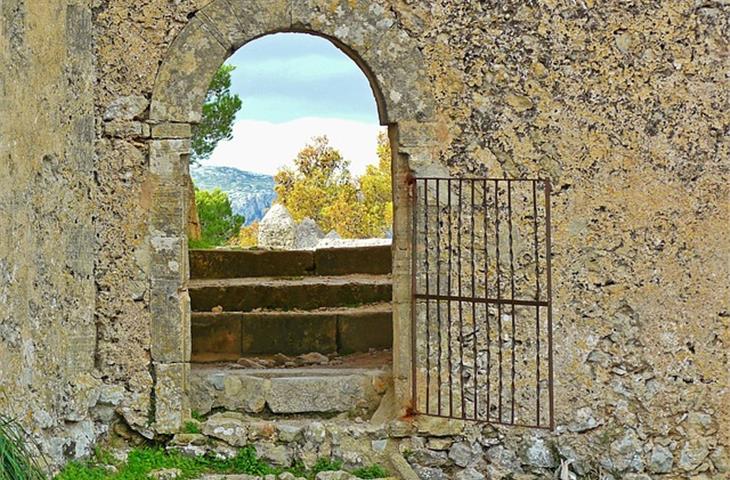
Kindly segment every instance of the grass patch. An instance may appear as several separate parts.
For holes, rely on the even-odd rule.
[[[336,471],[342,469],[342,462],[337,460],[333,460],[324,458],[319,458],[312,469],[311,478],[313,478],[318,473],[326,471]]]
[[[200,434],[202,431],[199,423],[195,421],[186,421],[183,427],[183,433],[190,434]]]
[[[359,478],[364,479],[375,479],[387,477],[390,475],[384,468],[379,465],[373,465],[369,467],[358,468],[351,473]]]
[[[145,479],[150,472],[159,469],[172,468],[180,470],[179,480],[189,480],[206,473],[223,474],[244,474],[260,476],[269,475],[277,475],[286,471],[296,476],[313,480],[318,472],[339,470],[343,469],[342,461],[319,459],[311,470],[307,470],[301,463],[285,469],[271,466],[257,457],[255,449],[250,446],[239,450],[236,456],[230,459],[220,459],[209,456],[195,457],[187,457],[178,452],[170,452],[158,447],[145,447],[132,450],[129,454],[126,464],[115,464],[112,456],[100,451],[95,454],[96,460],[85,462],[75,462],[68,464],[54,480],[132,480]],[[376,465],[358,469],[353,472],[356,477],[367,479],[386,477],[387,473],[382,467]],[[114,465],[117,471],[109,471],[100,461],[108,465]],[[30,477],[17,477],[21,480],[28,478],[32,480],[41,480]],[[6,478],[0,475],[0,480]]]
[[[17,480],[43,480],[47,479],[43,468],[45,463],[42,457],[38,457],[40,451],[23,428],[13,419],[0,415],[0,479]]]

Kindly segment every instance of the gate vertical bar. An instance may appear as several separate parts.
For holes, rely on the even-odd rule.
[[[495,179],[495,223],[496,271],[497,310],[498,348],[498,372],[499,376],[498,381],[498,410],[499,422],[502,422],[502,402],[503,380],[502,328],[501,293],[500,243],[499,234],[500,219],[499,210],[499,181]]]
[[[438,334],[438,383],[437,387],[438,395],[438,415],[442,415],[442,344],[441,335],[442,331],[441,312],[441,301],[440,297],[441,291],[441,253],[440,249],[441,239],[441,226],[440,215],[441,211],[440,192],[441,179],[436,179],[436,197],[435,201],[437,214],[436,230],[437,236],[436,248],[437,264],[437,273],[436,277],[437,293],[437,312]]]
[[[428,179],[424,179],[423,183],[424,199],[424,234],[425,256],[425,268],[426,272],[425,283],[426,295],[430,296],[429,274],[430,276],[429,259],[428,227],[429,223],[428,210]],[[430,313],[429,309],[431,300],[426,297],[426,316],[425,320],[426,326],[426,412],[430,411],[430,385],[431,357],[430,348],[431,344],[430,325]]]
[[[473,399],[474,418],[478,418],[478,347],[477,336],[478,334],[476,308],[476,302],[472,302],[472,331],[473,353],[474,401]],[[475,209],[475,181],[471,181],[471,197],[470,201],[471,205],[471,227],[470,231],[471,243],[471,297],[476,298],[476,273],[475,242],[475,218],[476,214]]]
[[[453,401],[453,382],[452,337],[452,317],[451,313],[452,277],[452,255],[453,251],[452,232],[453,229],[451,200],[452,190],[452,180],[450,177],[447,182],[448,188],[447,207],[448,205],[448,223],[449,227],[448,236],[448,268],[447,287],[449,300],[447,300],[448,356],[449,397],[449,415],[453,416],[454,412]]]
[[[551,229],[551,207],[550,203],[551,189],[551,184],[549,179],[545,181],[545,195],[546,241],[547,290],[548,308],[547,314],[548,332],[548,369],[549,379],[548,383],[549,393],[549,405],[550,429],[554,430],[554,378],[553,367],[552,306],[552,289],[551,258],[552,254]]]
[[[536,307],[536,421],[538,427],[541,423],[541,405],[540,401],[541,393],[541,373],[540,369],[541,365],[540,356],[541,347],[540,340],[540,307],[538,303]],[[538,228],[537,205],[537,181],[532,181],[533,212],[534,237],[535,255],[535,268],[536,284],[535,301],[539,302],[541,297],[540,286],[539,255]]]
[[[417,221],[417,202],[418,182],[415,178],[411,178],[412,211],[412,244],[411,248],[412,274],[411,288],[412,292],[411,313],[411,347],[412,351],[411,356],[412,394],[412,403],[414,411],[418,411],[417,372],[417,310],[416,293],[417,295],[417,238],[418,234]]]
[[[463,322],[463,303],[461,299],[463,298],[462,283],[462,237],[463,181],[460,177],[459,182],[458,221],[457,228],[458,257],[458,293],[459,299],[458,304],[459,326],[459,346],[460,358],[459,373],[460,377],[459,381],[461,410],[462,418],[465,418],[466,413],[464,379],[464,344],[463,337],[464,333]]]
[[[491,330],[489,316],[489,304],[486,303],[489,296],[489,261],[488,238],[488,184],[486,178],[483,182],[483,198],[484,220],[484,231],[485,269],[485,293],[484,291],[486,326],[487,354],[487,410],[487,421],[490,421],[491,409]]]
[[[514,262],[513,239],[512,199],[512,181],[507,179],[508,205],[509,250],[510,270],[510,279],[511,291],[510,298],[514,303],[515,297],[515,275]],[[511,304],[511,340],[510,338],[511,349],[511,422],[514,423],[515,417],[515,370],[516,366],[515,357],[516,333],[515,303]]]

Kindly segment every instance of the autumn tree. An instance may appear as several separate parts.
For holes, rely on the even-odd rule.
[[[391,229],[393,212],[392,204],[390,148],[387,137],[381,134],[378,139],[378,164],[368,166],[364,175],[354,180],[348,170],[349,164],[336,149],[330,145],[327,137],[316,137],[298,153],[293,168],[282,168],[275,177],[275,185],[278,201],[288,208],[296,222],[310,216],[324,231],[334,230],[344,238],[383,237]]]
[[[392,229],[393,217],[392,186],[392,157],[389,139],[385,133],[381,132],[378,136],[377,151],[378,165],[368,165],[365,172],[358,180],[360,190],[362,194],[362,201],[365,211],[365,217],[362,221],[365,225],[366,235],[370,237],[378,237],[382,236]]]
[[[277,194],[278,201],[288,209],[295,221],[299,222],[306,217],[312,218],[326,232],[337,227],[324,209],[333,204],[343,190],[354,189],[353,181],[349,171],[349,162],[344,159],[338,150],[331,146],[326,135],[315,138],[300,151],[295,159],[293,168],[286,167],[279,170],[275,177],[275,190]]]

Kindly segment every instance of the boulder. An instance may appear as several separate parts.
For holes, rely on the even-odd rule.
[[[262,248],[277,249],[291,249],[294,247],[297,225],[286,208],[280,204],[274,204],[268,211],[259,224],[258,241],[258,246]]]
[[[319,242],[325,235],[313,219],[306,217],[296,226],[294,245],[294,249],[312,249],[316,248]]]

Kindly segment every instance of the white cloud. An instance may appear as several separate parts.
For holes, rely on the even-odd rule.
[[[234,78],[258,78],[282,75],[293,76],[296,82],[324,80],[340,75],[346,75],[355,73],[362,75],[357,66],[347,57],[340,53],[336,56],[327,56],[319,54],[311,54],[294,57],[257,59],[244,61],[230,62],[236,65],[236,71],[234,71]]]
[[[274,174],[282,166],[289,165],[301,148],[315,136],[326,135],[330,138],[330,144],[339,150],[345,158],[351,162],[351,170],[353,174],[358,175],[364,172],[366,165],[377,162],[377,134],[384,128],[376,124],[366,123],[334,118],[309,118],[298,119],[283,123],[274,123],[252,120],[238,120],[233,127],[233,139],[219,144],[208,161],[203,164],[226,166],[259,173]]]

